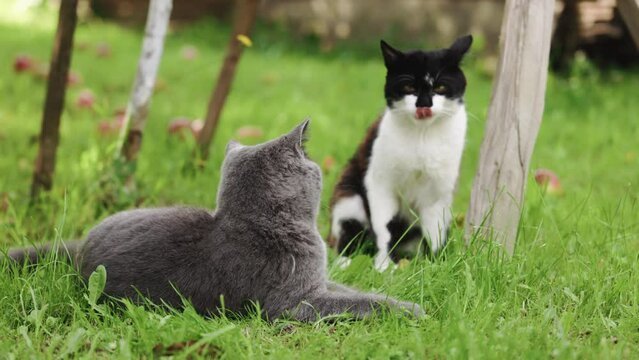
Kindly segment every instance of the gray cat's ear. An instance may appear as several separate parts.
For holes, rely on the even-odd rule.
[[[473,41],[472,35],[467,35],[458,38],[449,48],[448,51],[449,60],[453,62],[458,63],[462,61],[463,56],[467,53],[471,46]]]
[[[394,48],[387,43],[383,39],[380,42],[380,47],[384,58],[385,66],[388,68],[393,64],[400,58],[404,56],[402,52]]]
[[[239,142],[232,140],[231,140],[226,144],[225,154],[227,154],[231,151],[235,149],[239,148],[242,146]]]
[[[303,150],[304,148],[304,144],[307,139],[307,132],[310,122],[310,118],[306,118],[303,122],[298,125],[289,133],[289,137],[293,140],[296,146]]]

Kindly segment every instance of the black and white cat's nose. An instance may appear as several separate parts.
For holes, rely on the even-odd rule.
[[[417,98],[416,105],[416,107],[424,107],[429,108],[433,106],[432,96],[423,94]]]

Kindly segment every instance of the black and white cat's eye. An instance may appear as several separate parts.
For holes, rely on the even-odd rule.
[[[433,88],[433,92],[437,94],[442,95],[446,93],[447,89],[448,88],[444,85],[441,84],[437,85]]]
[[[409,93],[412,94],[416,93],[416,88],[414,86],[410,85],[405,85],[403,86],[403,90],[405,93]]]

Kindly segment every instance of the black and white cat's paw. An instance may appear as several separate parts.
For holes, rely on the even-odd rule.
[[[335,260],[334,265],[336,266],[342,270],[344,270],[350,266],[352,262],[353,261],[349,258],[345,256],[340,256]]]
[[[388,254],[382,252],[378,252],[374,259],[374,268],[379,272],[385,272],[390,267],[391,271],[397,269],[397,264],[393,263],[393,262]]]
[[[379,273],[384,272],[390,267],[391,270],[394,270],[398,268],[397,264],[393,263],[388,256],[382,257],[377,255],[374,260],[374,267]],[[344,270],[348,268],[352,264],[352,259],[344,256],[339,256],[334,262],[334,266],[338,267],[339,269]]]

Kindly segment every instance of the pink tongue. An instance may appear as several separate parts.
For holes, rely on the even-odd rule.
[[[427,107],[418,107],[416,110],[415,117],[418,119],[424,119],[432,116],[432,112],[431,108]]]

